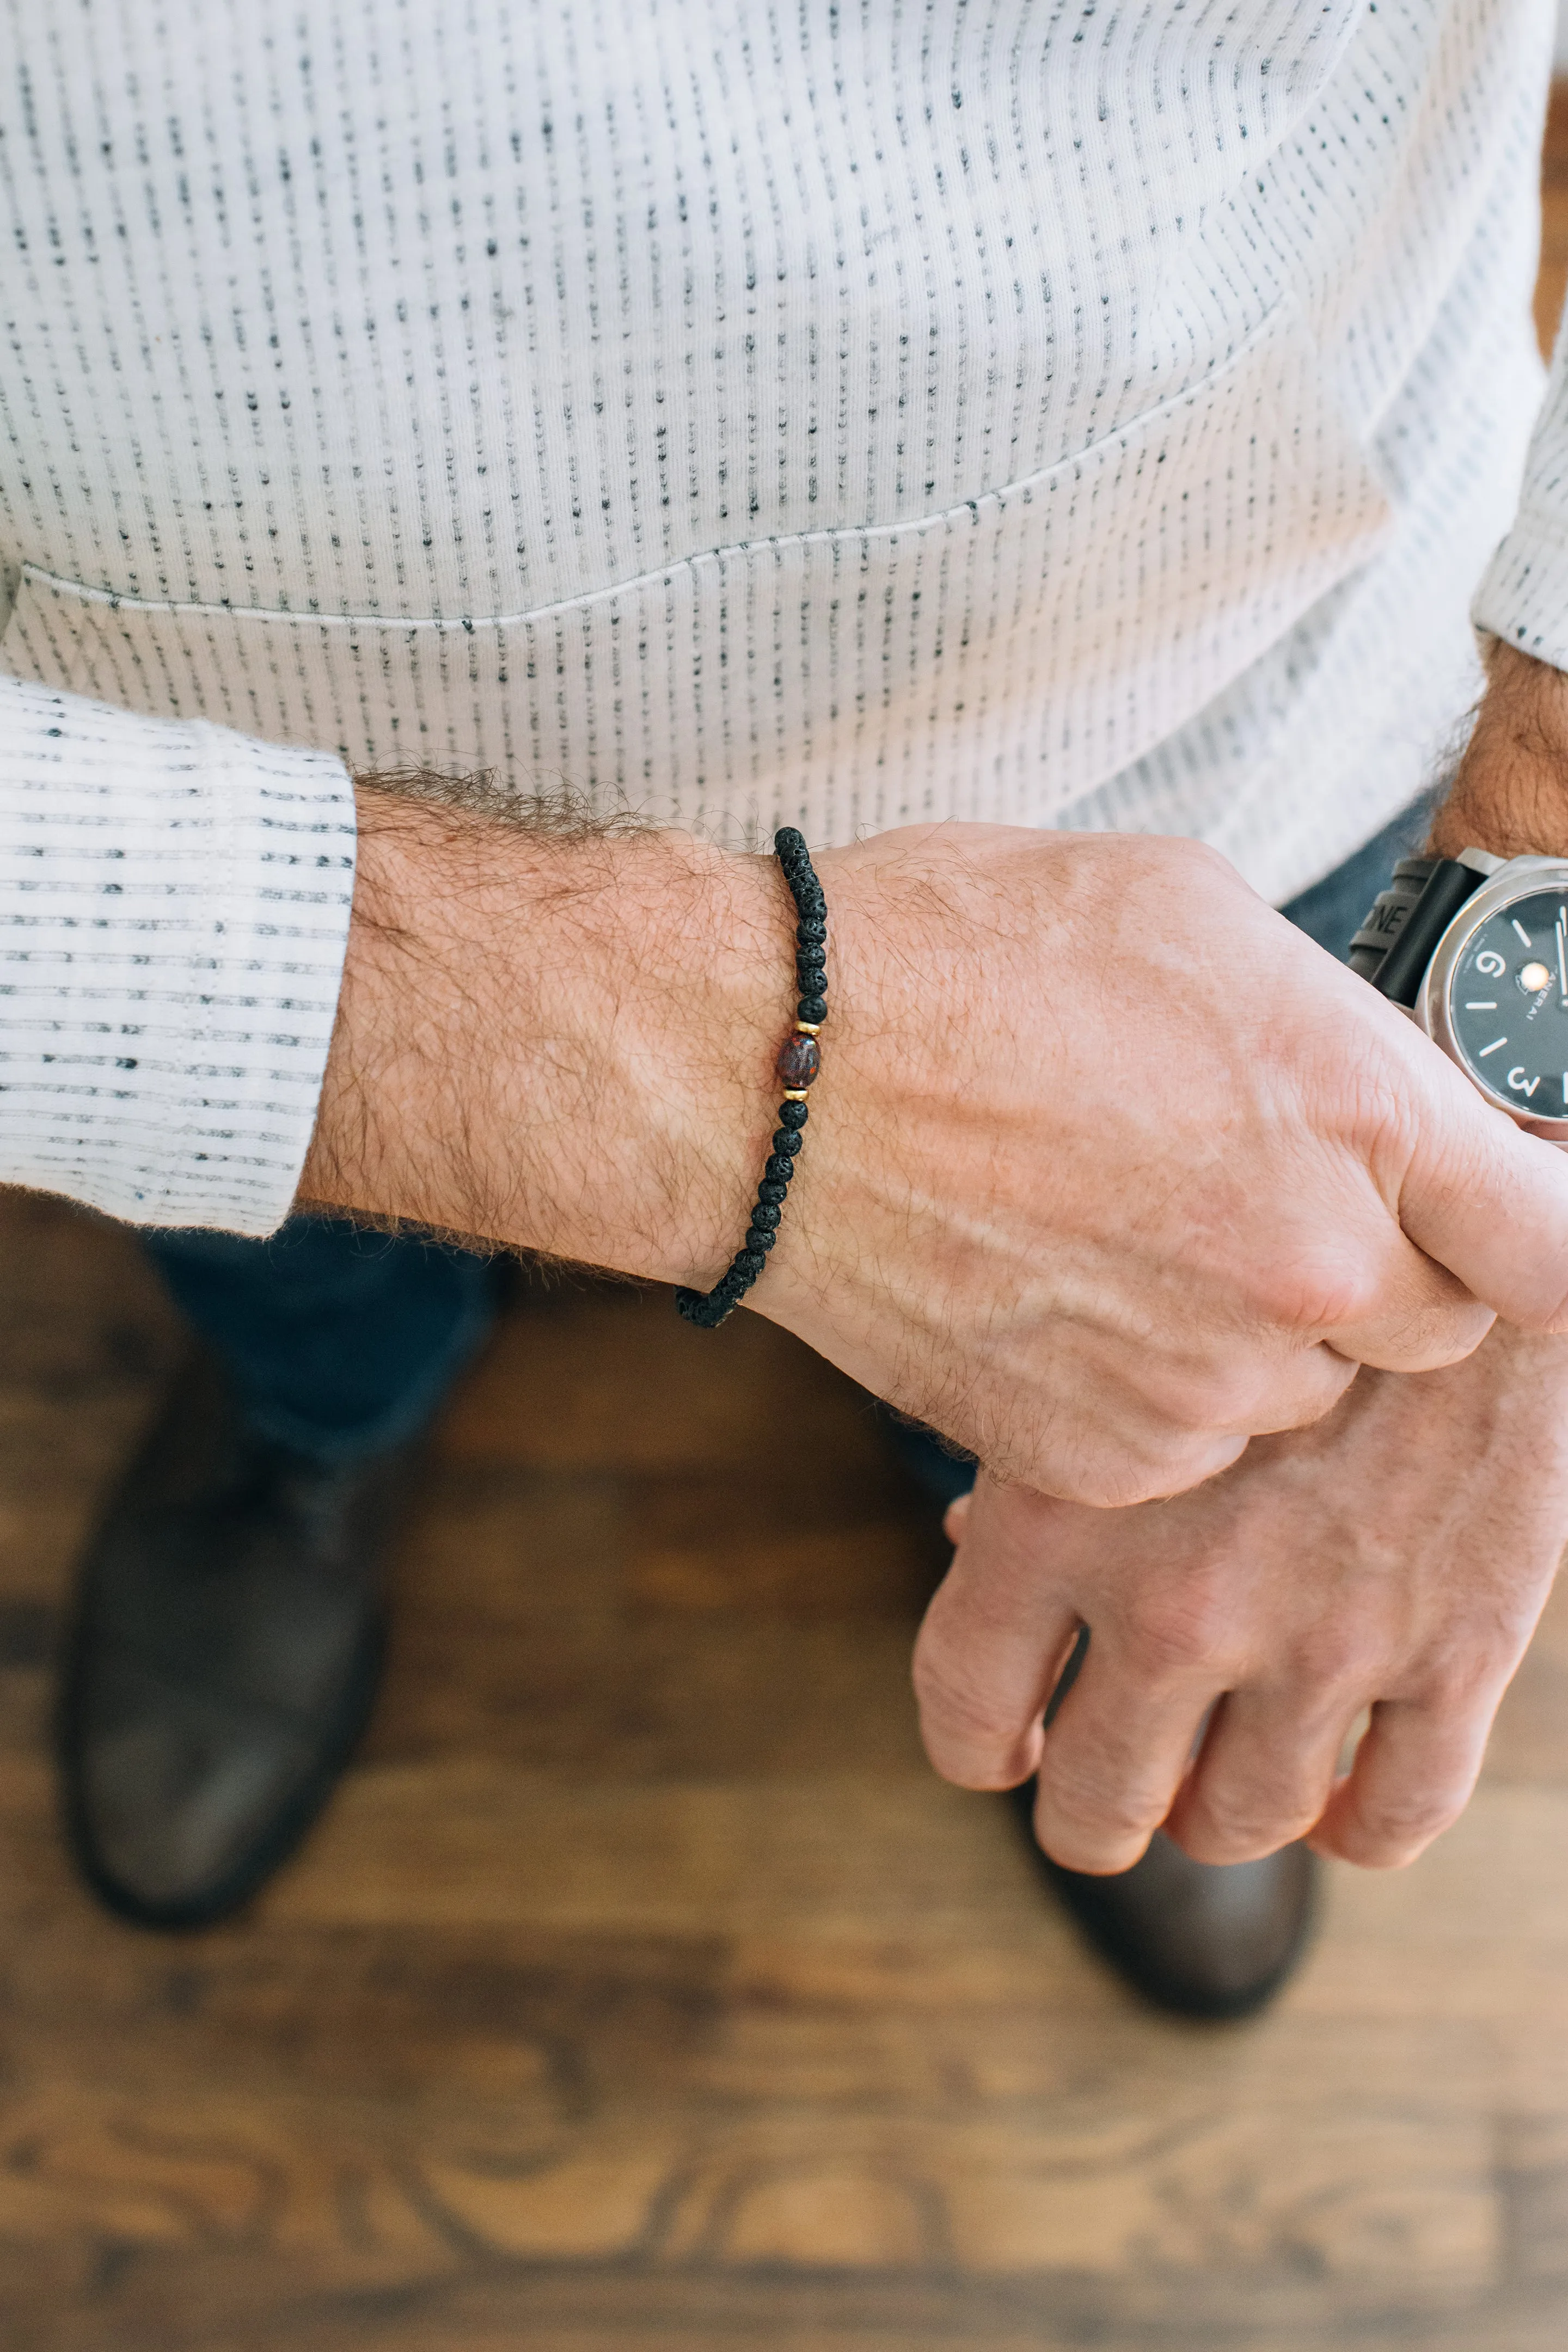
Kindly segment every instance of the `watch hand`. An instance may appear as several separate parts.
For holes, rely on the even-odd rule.
[[[1560,908],[1556,930],[1557,956],[1563,1009],[1568,1009],[1568,963],[1565,960],[1565,926],[1563,911]]]

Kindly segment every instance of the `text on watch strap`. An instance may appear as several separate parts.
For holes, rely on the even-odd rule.
[[[1392,882],[1378,897],[1351,943],[1350,967],[1390,1000],[1408,1009],[1415,1003],[1422,981],[1437,943],[1457,913],[1487,878],[1486,874],[1459,860],[1426,856],[1403,859],[1396,866]]]

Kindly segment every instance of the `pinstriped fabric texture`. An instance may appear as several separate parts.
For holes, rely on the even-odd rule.
[[[0,648],[1,845],[22,841],[29,792],[53,807],[50,856],[72,859],[79,797],[117,759],[127,829],[155,836],[163,763],[208,796],[207,914],[245,948],[253,991],[211,1100],[226,1150],[198,1159],[137,1059],[88,1146],[79,1110],[34,1145],[52,1081],[40,1061],[0,1099],[0,1169],[135,1213],[262,1227],[279,1213],[308,1134],[310,1055],[323,1053],[347,887],[309,897],[310,1021],[264,1017],[298,992],[267,922],[266,828],[218,804],[270,791],[342,828],[345,764],[488,768],[519,790],[563,777],[591,797],[743,843],[793,822],[815,843],[942,815],[1199,834],[1279,900],[1327,872],[1412,796],[1477,682],[1468,600],[1510,515],[1541,383],[1528,316],[1551,0],[0,0],[0,180],[5,352],[0,369],[0,553],[16,597]],[[162,1003],[167,1086],[205,1119],[204,1028],[176,972]],[[32,765],[30,711],[48,707],[84,762]],[[58,961],[56,1017],[89,1034],[81,972]]]
[[[1560,325],[1548,391],[1529,450],[1522,491],[1514,522],[1489,567],[1475,600],[1477,624],[1552,666],[1568,670],[1568,316]]]
[[[243,1233],[268,1233],[287,1211],[310,1131],[335,1009],[353,872],[353,816],[340,763],[326,754],[283,751],[205,724],[145,719],[19,684],[6,696],[0,745],[0,1128],[7,1180],[70,1194],[138,1223],[220,1225]]]

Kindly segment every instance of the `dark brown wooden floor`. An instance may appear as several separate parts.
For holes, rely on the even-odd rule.
[[[938,1785],[920,1759],[906,1683],[909,1641],[941,1550],[888,1470],[858,1395],[788,1340],[747,1317],[712,1339],[686,1331],[660,1295],[582,1286],[529,1292],[450,1411],[403,1561],[395,1656],[372,1738],[327,1825],[249,1920],[184,1941],[143,1937],[100,1916],[75,1885],[55,1834],[47,1743],[50,1646],[82,1529],[155,1399],[177,1335],[126,1239],[49,1203],[0,1196],[0,2343],[6,2352],[909,2352],[1094,2346],[1100,2352],[1561,2352],[1568,2336],[1568,1607],[1554,1611],[1510,1699],[1481,1794],[1462,1826],[1404,1877],[1334,1876],[1317,1955],[1275,2013],[1245,2031],[1188,2031],[1143,2016],[1087,1958],[1041,1894],[1003,1807]],[[1568,114],[1548,266],[1568,276]]]

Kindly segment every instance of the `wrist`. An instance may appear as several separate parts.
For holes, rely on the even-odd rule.
[[[354,906],[336,1027],[300,1200],[411,1222],[667,1281],[712,1280],[735,1249],[773,1124],[774,1057],[791,1013],[792,911],[771,860],[727,856],[683,834],[654,832],[561,836],[362,787]]]
[[[1568,856],[1568,675],[1494,640],[1488,654],[1488,684],[1470,740],[1451,792],[1433,824],[1430,846],[1438,854],[1451,857],[1471,845],[1505,858],[1528,854]]]

